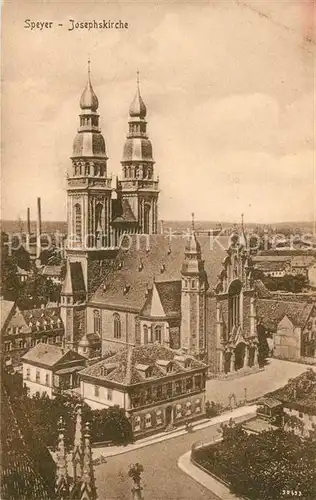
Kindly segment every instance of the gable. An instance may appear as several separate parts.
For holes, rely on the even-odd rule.
[[[156,287],[154,283],[153,290],[151,303],[150,312],[150,316],[155,317],[165,317],[165,315],[161,301]]]
[[[290,328],[291,329],[295,328],[292,322],[288,317],[289,316],[285,315],[284,316],[280,321],[278,324],[277,328],[278,334],[279,332],[279,331],[283,329],[286,330]]]
[[[30,331],[30,328],[25,320],[25,319],[22,313],[18,307],[16,307],[16,308],[12,315],[10,314],[8,319],[6,323],[6,331],[7,331],[11,328],[17,328],[21,329],[21,333],[25,333]]]
[[[1,300],[1,312],[0,316],[1,324],[1,330],[5,329],[12,316],[17,308],[15,306],[15,302],[2,299]]]
[[[62,357],[56,362],[54,366],[57,367],[58,367],[67,363],[75,362],[76,361],[81,362],[79,361],[85,362],[86,360],[87,359],[83,356],[72,350],[68,350],[70,351],[66,351]]]

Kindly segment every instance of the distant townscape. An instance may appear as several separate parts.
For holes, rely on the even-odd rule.
[[[240,214],[240,223],[196,221],[193,212],[189,221],[162,221],[159,217],[159,179],[147,127],[147,109],[137,80],[136,93],[129,109],[128,132],[124,143],[120,177],[113,183],[108,171],[106,143],[99,126],[98,99],[92,85],[89,67],[88,79],[79,102],[79,127],[73,143],[67,176],[67,223],[42,221],[42,199],[37,199],[36,222],[26,206],[26,221],[3,221],[1,239],[1,284],[2,440],[3,454],[1,480],[2,499],[27,499],[92,500],[109,498],[145,498],[155,479],[141,462],[151,459],[159,481],[169,483],[180,467],[189,477],[183,475],[183,488],[187,488],[192,498],[212,498],[193,479],[199,470],[206,478],[204,482],[222,490],[222,498],[230,498],[229,489],[241,498],[263,500],[286,497],[316,498],[315,454],[316,406],[316,243],[312,223],[248,224]],[[165,454],[163,441],[168,440],[169,455]],[[124,451],[119,464],[115,458]],[[155,442],[155,452],[149,448]]]

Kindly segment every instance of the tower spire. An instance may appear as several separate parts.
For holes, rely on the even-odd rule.
[[[62,417],[60,417],[58,424],[59,431],[58,444],[57,456],[57,460],[56,467],[57,465],[56,478],[56,489],[55,487],[56,495],[58,500],[67,500],[69,491],[68,475],[67,468],[67,458],[64,440],[65,425]]]
[[[82,475],[83,444],[82,437],[82,408],[80,403],[77,407],[76,420],[75,431],[74,444],[73,455],[72,460],[73,458],[73,463],[74,481],[81,479]]]
[[[195,230],[195,222],[194,217],[195,219],[195,214],[193,211],[191,214],[191,219],[192,231],[194,234]]]
[[[95,500],[97,499],[93,466],[92,459],[92,455],[90,435],[90,427],[88,422],[87,422],[84,429],[84,437],[83,460],[83,470],[81,487],[81,491],[80,500]]]

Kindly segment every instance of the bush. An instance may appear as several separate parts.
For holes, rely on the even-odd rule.
[[[297,496],[307,499],[316,498],[316,442],[310,439],[303,440],[293,433],[286,432],[281,429],[265,431],[259,434],[248,434],[242,429],[241,425],[232,422],[222,426],[223,441],[207,448],[194,450],[194,458],[204,467],[228,483],[232,491],[238,495],[247,497],[252,500],[281,499],[283,490],[294,490],[302,492]]]
[[[213,401],[209,402],[210,401],[206,401],[205,405],[206,415],[207,418],[211,418],[220,415],[223,411],[223,406],[220,404]]]
[[[58,421],[61,416],[65,423],[65,445],[67,449],[72,449],[75,431],[76,413],[76,408],[79,402],[82,407],[82,412],[83,422],[87,421],[91,422],[91,438],[92,442],[112,441],[115,444],[127,444],[133,440],[132,427],[122,408],[115,406],[100,410],[93,410],[77,396],[60,394],[55,397],[55,399],[51,399],[46,395],[27,397],[25,389],[23,388],[21,375],[14,374],[14,375],[5,374],[4,381],[10,397],[16,400],[23,414],[23,416],[30,424],[31,429],[36,429],[36,435],[46,446],[55,449],[58,441]]]

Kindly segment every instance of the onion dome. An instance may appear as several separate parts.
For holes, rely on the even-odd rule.
[[[149,162],[154,163],[151,141],[148,139],[147,132],[147,124],[145,119],[147,111],[143,99],[141,98],[139,86],[139,75],[137,72],[137,91],[129,110],[129,131],[124,145],[122,162]]]
[[[88,62],[88,80],[85,87],[80,100],[80,108],[83,110],[90,110],[95,112],[98,108],[99,104],[98,99],[92,87],[90,76],[90,59]]]
[[[137,85],[137,89],[136,94],[131,104],[129,109],[129,113],[130,117],[134,118],[137,117],[143,119],[147,116],[146,115],[147,111],[146,106],[140,94],[139,85],[138,83]]]
[[[91,85],[90,72],[90,61],[88,61],[88,80],[80,100],[80,106],[81,110],[80,117],[80,126],[74,140],[73,147],[73,158],[80,157],[99,157],[106,158],[106,148],[105,141],[101,133],[99,126],[99,116],[97,113],[97,109],[99,104],[98,99]]]

